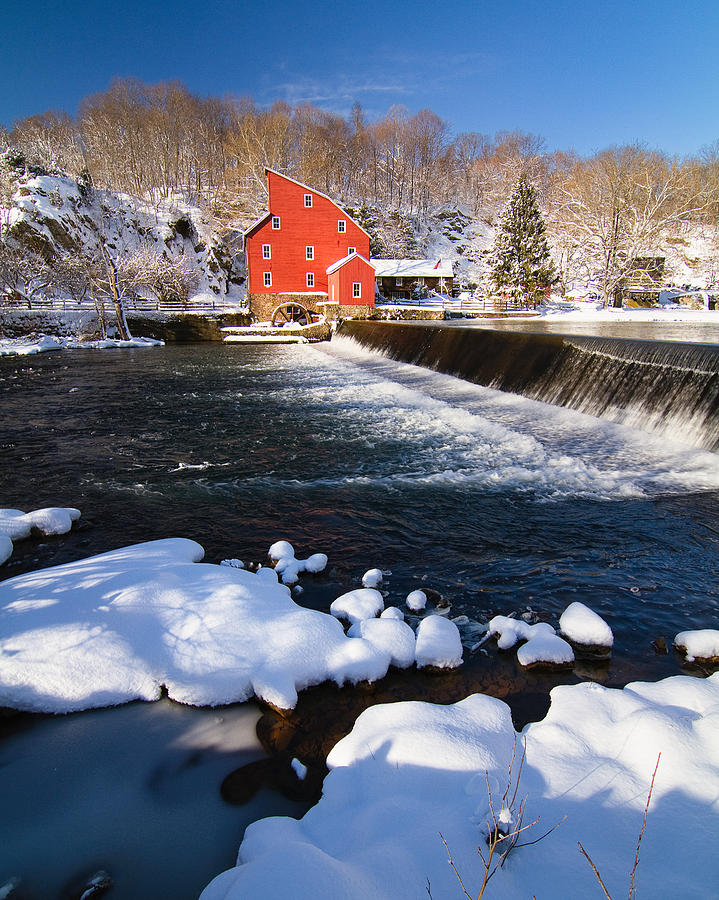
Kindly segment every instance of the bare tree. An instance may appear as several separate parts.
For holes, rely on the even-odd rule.
[[[637,265],[637,260],[654,252],[666,231],[679,222],[694,219],[703,213],[711,199],[711,191],[700,197],[693,188],[691,169],[677,161],[635,146],[628,146],[605,151],[586,162],[578,162],[558,191],[557,204],[552,214],[553,228],[564,235],[565,242],[575,249],[582,264],[590,268],[598,282],[605,306],[611,302],[628,272]]]

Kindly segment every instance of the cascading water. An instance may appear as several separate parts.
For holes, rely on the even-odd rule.
[[[580,411],[618,423],[667,435],[703,449],[719,450],[719,347],[712,345],[506,332],[481,329],[360,321],[343,322],[338,333],[398,361],[408,362],[490,387]]]

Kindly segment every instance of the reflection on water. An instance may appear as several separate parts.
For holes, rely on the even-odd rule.
[[[166,700],[151,704],[135,703],[120,708],[56,717],[24,717],[2,723],[6,733],[0,743],[0,779],[2,799],[2,834],[0,838],[0,887],[12,876],[20,879],[22,898],[58,898],[102,868],[110,874],[114,885],[111,897],[153,900],[159,897],[194,898],[217,872],[233,863],[245,826],[261,816],[278,814],[299,815],[305,807],[264,791],[243,807],[231,807],[220,800],[219,785],[226,773],[263,755],[254,730],[260,712],[251,704],[216,711],[190,709]]]
[[[553,621],[572,600],[583,600],[607,618],[615,632],[614,666],[628,665],[639,678],[657,671],[651,640],[693,627],[716,627],[719,560],[719,457],[590,418],[389,361],[334,343],[322,347],[182,346],[102,354],[86,352],[1,360],[0,505],[28,509],[52,505],[79,507],[83,514],[78,527],[64,537],[20,542],[0,574],[4,577],[145,540],[176,535],[203,543],[210,562],[232,557],[259,561],[277,538],[291,539],[301,556],[321,550],[331,558],[327,573],[306,582],[302,602],[322,610],[373,566],[389,570],[387,603],[401,605],[409,590],[428,585],[451,601],[453,613],[480,620],[530,606]],[[12,813],[5,807],[0,884],[21,860],[34,896],[42,896],[41,872],[54,870],[59,883],[80,869],[110,868],[116,879],[135,878],[118,897],[193,897],[211,875],[231,865],[245,822],[261,812],[223,808],[217,792],[222,778],[258,750],[253,740],[235,747],[180,742],[211,713],[155,704],[42,721],[1,743],[0,792],[12,798]],[[166,884],[180,872],[172,890],[141,894],[140,883]],[[231,729],[252,730],[244,711]],[[666,665],[680,671],[671,654]],[[198,857],[210,860],[201,872]]]

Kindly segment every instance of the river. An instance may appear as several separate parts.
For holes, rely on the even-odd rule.
[[[2,571],[3,578],[137,542],[169,536],[191,537],[204,545],[208,562],[231,557],[260,562],[273,541],[286,537],[301,555],[325,551],[331,562],[322,577],[304,580],[299,602],[322,610],[374,565],[386,571],[387,604],[401,605],[410,589],[430,586],[452,603],[451,614],[485,622],[491,614],[531,609],[552,622],[572,600],[582,600],[608,619],[615,633],[613,660],[601,677],[609,684],[679,673],[681,662],[672,652],[657,656],[651,642],[688,628],[717,627],[719,556],[719,456],[681,444],[681,434],[661,438],[381,358],[341,339],[325,345],[281,347],[198,345],[106,352],[77,351],[0,360],[1,432],[0,505],[28,510],[45,506],[76,506],[83,512],[78,527],[63,537],[22,541]],[[192,897],[215,873],[232,864],[246,822],[265,814],[303,809],[268,791],[256,808],[224,808],[217,789],[224,774],[262,753],[252,733],[257,714],[252,704],[226,711],[194,711],[165,702],[63,717],[12,716],[3,721],[0,748],[0,792],[4,796],[0,886],[11,876],[22,876],[28,897],[60,896],[80,873],[108,867],[116,882],[113,898]]]

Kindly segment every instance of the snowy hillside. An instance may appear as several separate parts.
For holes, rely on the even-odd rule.
[[[244,277],[225,240],[214,230],[208,217],[200,210],[176,199],[151,205],[129,195],[95,189],[72,178],[59,175],[38,175],[26,174],[18,179],[8,208],[0,211],[7,229],[6,236],[19,246],[35,252],[50,262],[62,255],[97,257],[102,237],[111,256],[121,257],[142,251],[158,253],[169,259],[183,259],[196,274],[194,293],[197,297],[224,297],[230,294],[239,299]]]
[[[452,261],[456,287],[463,290],[489,290],[490,255],[494,244],[498,216],[472,214],[465,208],[437,208],[421,216],[384,210],[378,207],[357,209],[347,208],[372,236],[372,256],[434,258]],[[658,248],[650,248],[652,252],[665,257],[665,286],[698,289],[715,288],[719,280],[719,232],[709,225],[685,223],[673,227],[663,238]],[[565,265],[567,293],[581,299],[599,291],[599,280],[593,283],[581,258],[568,263],[561,256],[556,236],[548,226],[547,234],[556,266]]]

